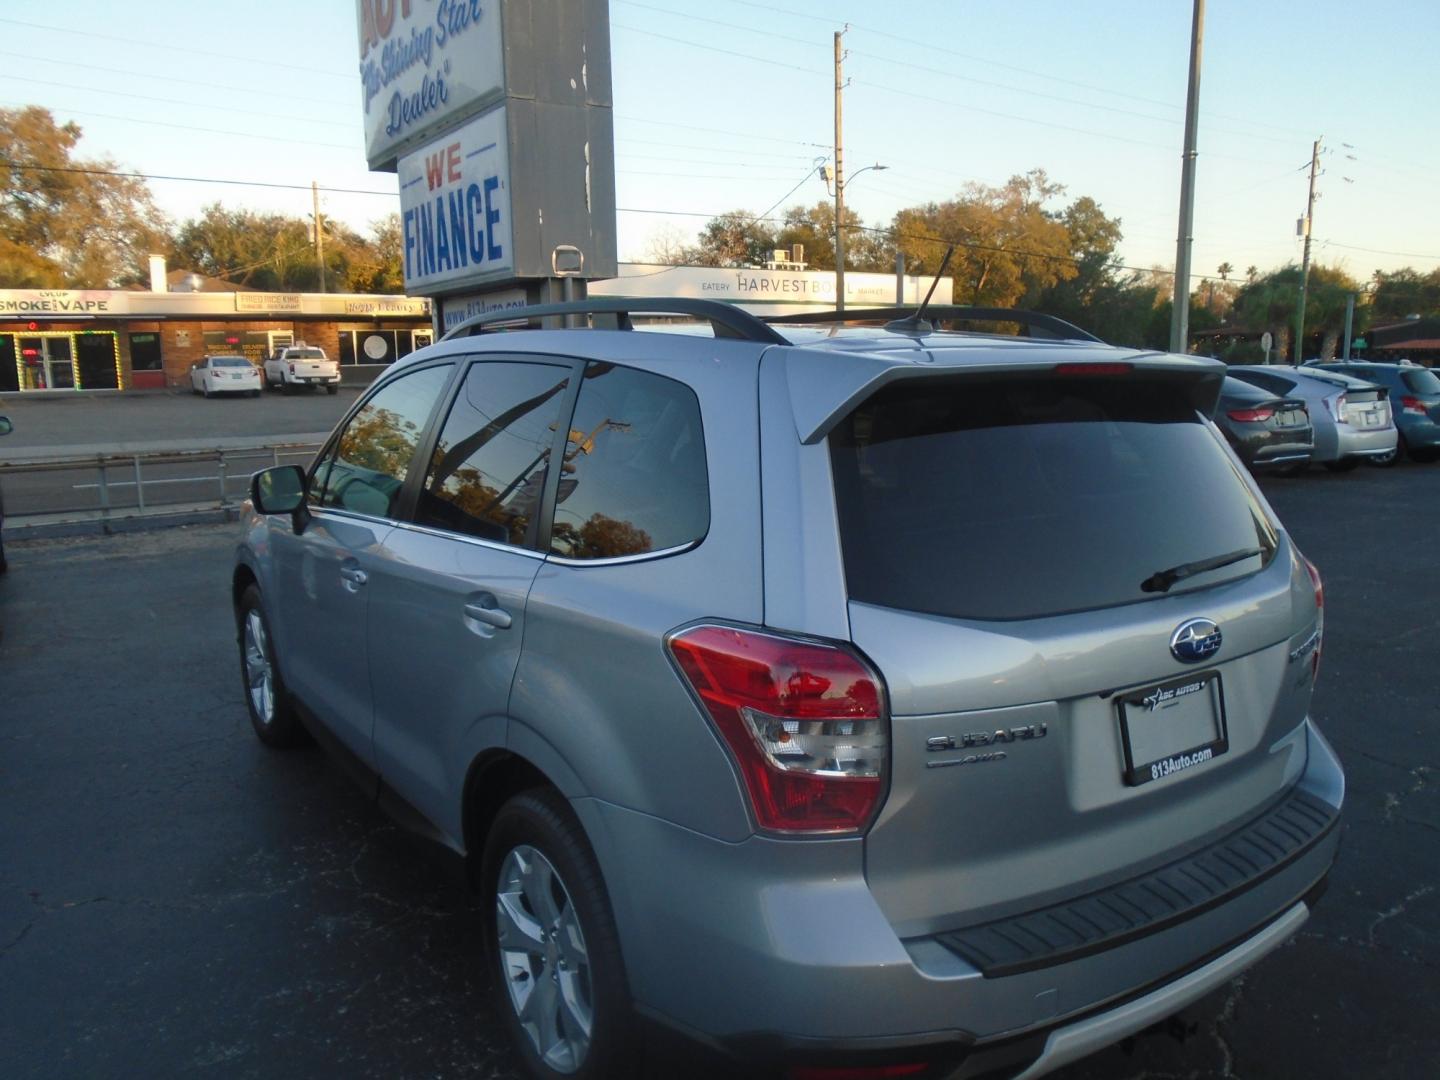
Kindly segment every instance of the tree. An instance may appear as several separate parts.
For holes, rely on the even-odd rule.
[[[1376,271],[1373,278],[1374,286],[1371,296],[1372,321],[1380,325],[1401,321],[1412,315],[1426,316],[1440,313],[1440,267],[1424,275],[1409,266],[1389,272]]]
[[[684,261],[690,265],[724,267],[754,266],[767,259],[777,243],[774,231],[747,211],[733,210],[711,219],[701,230],[696,247],[684,250]]]
[[[1234,266],[1227,261],[1220,264],[1217,268],[1217,272],[1222,282],[1228,283],[1229,275],[1234,272]]]
[[[119,175],[112,159],[82,159],[73,155],[83,130],[73,122],[58,126],[50,110],[30,105],[20,109],[0,109],[0,273],[7,283],[53,287],[104,288],[146,278],[148,254],[161,248],[166,224],[142,179]]]
[[[205,207],[200,217],[184,222],[172,240],[171,259],[179,265],[235,284],[265,290],[319,291],[319,276],[310,224],[305,218],[246,210],[230,210],[216,202]],[[336,291],[394,293],[404,291],[401,264],[402,240],[398,215],[393,214],[372,223],[370,237],[365,237],[339,221],[325,219],[324,251],[328,288]]]
[[[1068,249],[1075,275],[1043,287],[1031,284],[1021,301],[1022,306],[1050,313],[1096,332],[1096,307],[1102,291],[1109,291],[1108,301],[1117,301],[1116,281],[1111,265],[1113,254],[1122,237],[1120,220],[1108,217],[1092,197],[1085,196],[1077,199],[1058,215],[1053,215],[1064,227],[1069,240]]]
[[[1247,328],[1272,333],[1276,354],[1288,362],[1294,355],[1292,344],[1299,298],[1301,269],[1293,264],[1288,264],[1247,284],[1238,291],[1234,303],[1236,318]],[[1306,342],[1316,334],[1320,335],[1315,354],[1324,359],[1333,359],[1343,326],[1348,294],[1359,291],[1359,284],[1341,269],[1317,265],[1311,267],[1307,297],[1305,327]],[[1365,311],[1358,312],[1363,320]]]
[[[834,237],[834,204],[830,201],[821,201],[810,207],[794,206],[785,212],[784,222],[777,234],[775,247],[790,250],[797,244],[804,247],[804,260],[810,269],[832,270],[836,267]],[[866,228],[858,213],[847,207],[845,211],[845,234],[846,270],[884,272],[892,268],[893,262],[889,240],[882,230]]]
[[[1060,216],[1046,211],[1045,204],[1064,192],[1063,186],[1051,183],[1043,169],[1036,169],[1022,176],[1014,176],[1001,188],[972,183],[955,199],[902,210],[895,215],[892,230],[896,245],[921,273],[936,273],[949,242],[958,245],[951,264],[957,302],[981,305],[1012,306],[1030,289],[1043,289],[1076,276],[1078,271],[1070,253],[1070,236]]]

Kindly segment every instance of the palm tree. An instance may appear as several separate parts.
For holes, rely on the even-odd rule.
[[[1223,284],[1228,281],[1228,276],[1234,272],[1234,267],[1228,261],[1220,264],[1217,271]]]
[[[1252,264],[1247,268],[1246,272],[1247,282],[1253,284],[1258,276],[1258,267]]]

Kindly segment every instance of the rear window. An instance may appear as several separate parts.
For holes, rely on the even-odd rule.
[[[1401,373],[1401,378],[1405,385],[1412,393],[1427,396],[1440,396],[1440,381],[1431,370],[1408,370]]]
[[[246,368],[251,366],[249,362],[245,359],[240,357],[220,357],[211,357],[211,367]]]
[[[309,349],[289,349],[285,354],[286,359],[302,359],[325,360],[326,356],[322,349],[315,348]]]
[[[1053,379],[917,380],[886,387],[851,414],[829,437],[850,599],[901,609],[983,621],[1031,618],[1147,600],[1163,594],[1140,587],[1153,574],[1193,562],[1256,549],[1261,553],[1175,582],[1171,594],[1243,577],[1267,564],[1275,551],[1276,534],[1224,451],[1177,387],[1155,380]]]

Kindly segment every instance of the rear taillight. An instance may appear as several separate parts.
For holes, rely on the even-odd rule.
[[[295,365],[292,361],[289,365],[289,370],[290,374],[294,375],[296,370]]]
[[[1335,421],[1341,423],[1346,422],[1345,411],[1348,401],[1347,396],[1344,392],[1325,400],[1330,409],[1331,414]]]
[[[672,636],[669,649],[737,762],[760,828],[782,833],[846,833],[864,830],[878,809],[888,766],[889,734],[881,679],[865,661],[845,647],[729,626],[701,625]]]
[[[1403,412],[1423,416],[1428,414],[1426,405],[1422,400],[1417,397],[1411,396],[1402,396],[1400,400]]]
[[[1324,592],[1321,577],[1316,566],[1302,555],[1300,558],[1312,581],[1317,612],[1316,617],[1315,642],[1311,660],[1313,676],[1317,678],[1323,643],[1324,621]]]
[[[1275,414],[1275,409],[1268,407],[1260,407],[1252,409],[1237,409],[1228,411],[1227,416],[1231,419],[1238,422],[1263,422],[1268,420]]]

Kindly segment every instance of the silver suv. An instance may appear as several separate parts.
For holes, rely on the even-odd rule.
[[[702,1040],[752,1071],[773,1068],[797,1076],[1038,1076],[1174,1013],[1287,941],[1306,919],[1334,858],[1344,776],[1308,713],[1324,628],[1321,584],[1209,420],[1225,369],[1210,361],[1108,347],[1052,320],[1015,313],[1032,336],[940,332],[918,318],[869,327],[774,325],[718,303],[596,301],[524,311],[523,322],[593,319],[594,327],[517,329],[515,311],[479,317],[397,363],[357,402],[309,469],[273,468],[255,476],[232,582],[247,701],[258,737],[279,747],[313,736],[336,747],[467,861],[481,894],[496,998],[527,1069],[537,1077],[629,1076],[654,1024]],[[641,327],[634,314],[689,316]]]

